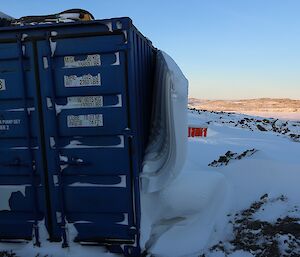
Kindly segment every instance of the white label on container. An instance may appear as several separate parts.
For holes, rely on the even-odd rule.
[[[93,108],[102,107],[103,105],[103,97],[101,96],[80,96],[76,97],[68,97],[67,99],[68,105],[78,108]]]
[[[67,126],[70,127],[102,127],[103,125],[103,115],[101,114],[90,114],[86,115],[80,115],[74,116],[76,115],[71,115],[67,116]]]
[[[2,91],[6,90],[6,84],[4,79],[0,79],[0,91]]]
[[[65,87],[76,87],[95,86],[100,86],[101,84],[101,80],[100,73],[95,76],[93,76],[90,74],[85,75],[77,77],[76,75],[64,76],[64,83]]]
[[[99,54],[96,54],[92,55],[87,55],[86,59],[82,60],[75,60],[75,56],[65,56],[64,59],[64,67],[67,68],[87,67],[99,66],[101,65],[101,61],[100,56]]]

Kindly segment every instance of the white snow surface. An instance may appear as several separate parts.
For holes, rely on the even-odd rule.
[[[154,97],[156,102],[153,106],[152,115],[152,126],[148,145],[146,149],[143,165],[143,169],[141,177],[141,187],[143,192],[151,193],[159,191],[167,187],[171,182],[175,180],[180,173],[185,160],[187,144],[186,132],[187,130],[187,109],[186,109],[188,98],[188,82],[180,69],[173,59],[163,51],[158,51],[156,61],[156,70],[154,88]]]
[[[208,138],[190,138],[188,144],[187,159],[179,177],[166,189],[154,194],[143,195],[142,200],[144,222],[152,225],[151,231],[144,231],[145,246],[148,251],[156,256],[198,256],[204,252],[208,256],[226,256],[219,253],[208,253],[209,248],[219,242],[232,237],[232,229],[228,224],[229,218],[226,214],[238,212],[248,207],[254,202],[260,199],[261,195],[268,194],[270,198],[284,195],[288,198],[288,202],[282,203],[268,203],[263,210],[259,210],[255,215],[259,220],[271,222],[286,215],[292,206],[300,206],[299,196],[300,192],[299,184],[300,180],[300,162],[299,157],[300,143],[293,140],[286,134],[282,134],[281,131],[274,132],[270,124],[264,125],[271,131],[260,131],[256,126],[258,117],[236,114],[189,111],[189,124],[196,125],[208,124]],[[254,149],[258,150],[255,154],[240,160],[234,160],[226,166],[216,167],[211,167],[207,165],[228,151],[241,153],[249,149]],[[285,125],[293,133],[300,135],[300,122],[294,121]],[[250,252],[237,251],[227,256],[253,256]],[[250,119],[243,124],[238,123],[245,118]],[[287,122],[278,120],[276,124],[282,124]]]
[[[220,241],[226,241],[233,237],[232,228],[227,214],[241,211],[257,200],[264,194],[268,194],[271,199],[284,195],[288,200],[281,203],[271,201],[266,204],[264,209],[260,209],[254,216],[258,219],[271,222],[288,214],[291,206],[300,206],[300,161],[299,157],[300,143],[294,140],[287,135],[272,131],[261,131],[254,126],[256,117],[234,114],[190,111],[188,115],[188,124],[208,124],[208,138],[193,138],[188,140],[187,157],[184,166],[176,180],[163,190],[152,193],[142,193],[142,244],[148,251],[150,255],[161,257],[190,257],[199,256],[204,253],[209,257],[225,257],[222,252],[208,252],[211,246]],[[48,243],[44,241],[41,248],[33,247],[32,243],[24,244],[0,244],[0,250],[13,250],[20,257],[34,256],[38,254],[58,257],[81,256],[119,256],[107,252],[104,248],[83,246],[73,243],[68,249],[62,249],[60,243]],[[227,166],[212,167],[207,165],[229,151],[239,153],[252,148],[259,150],[252,155],[239,160],[233,159]],[[287,127],[296,134],[300,134],[300,121],[288,122]],[[249,257],[254,255],[246,251],[238,250],[226,256],[233,257]],[[247,126],[238,122],[246,117],[250,119]],[[290,215],[300,218],[299,211]],[[280,240],[284,240],[286,236],[281,236]],[[282,243],[282,248],[286,247]]]

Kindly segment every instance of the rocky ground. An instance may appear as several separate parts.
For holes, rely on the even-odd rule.
[[[191,108],[204,109],[212,111],[226,111],[244,113],[254,112],[261,113],[271,114],[278,113],[289,113],[300,114],[300,100],[287,99],[287,98],[280,99],[264,98],[253,99],[233,100],[205,100],[193,98],[189,98],[189,107]]]
[[[240,252],[246,252],[256,257],[300,257],[300,227],[299,206],[293,206],[288,212],[289,214],[283,217],[278,217],[276,221],[271,222],[260,220],[257,216],[258,212],[263,212],[268,205],[273,204],[283,205],[288,202],[288,198],[282,195],[276,198],[270,198],[266,193],[257,201],[253,203],[249,208],[233,214],[228,214],[231,218],[230,223],[232,224],[233,234],[233,238],[228,241],[221,241],[210,248],[210,254],[219,254],[215,256],[228,256],[233,253]],[[206,253],[200,256],[205,257]]]
[[[228,213],[229,223],[227,227],[228,231],[232,231],[232,236],[211,246],[207,252],[199,256],[201,257],[229,257],[233,256],[278,257],[300,257],[300,210],[299,206],[290,206],[288,197],[281,195],[272,198],[266,193],[253,203],[246,209],[233,213]],[[252,131],[259,131],[265,133],[275,133],[277,136],[286,137],[295,142],[300,142],[300,122],[296,121],[284,121],[277,119],[269,119],[257,117],[249,117],[232,113],[201,110],[192,109],[191,111],[210,118],[206,120],[207,125],[218,124],[222,124],[245,129]],[[250,149],[239,153],[229,150],[223,155],[212,161],[208,166],[215,167],[227,166],[234,162],[250,157],[259,151],[256,149]],[[269,219],[265,217],[266,212],[271,212],[275,213],[273,219]],[[281,213],[276,216],[276,212]],[[281,212],[276,211],[280,208]]]
[[[209,120],[208,118],[206,122],[208,125],[214,123],[219,123],[233,127],[244,128],[253,131],[271,132],[275,133],[279,136],[283,136],[287,137],[296,142],[300,142],[300,121],[286,121],[278,119],[272,118],[268,118],[256,117],[227,112],[219,112],[203,110],[193,109],[189,109],[193,112],[203,115],[208,114]]]
[[[258,151],[255,149],[249,149],[251,150],[247,150],[240,154],[229,151],[226,152],[225,155],[220,156],[218,160],[215,160],[209,164],[207,165],[213,167],[217,167],[225,165],[225,166],[229,164],[229,162],[233,161],[234,160],[240,160],[246,157],[248,157],[252,155]]]

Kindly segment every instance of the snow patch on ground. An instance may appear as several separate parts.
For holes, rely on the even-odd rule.
[[[148,251],[157,256],[200,256],[204,253],[208,256],[255,256],[249,251],[241,249],[234,249],[230,252],[210,252],[211,247],[221,241],[228,244],[234,238],[234,229],[230,216],[248,208],[263,195],[267,194],[271,198],[275,198],[281,195],[285,196],[287,200],[278,202],[270,200],[264,207],[256,212],[252,217],[263,221],[274,222],[288,214],[291,215],[292,206],[300,206],[300,201],[299,197],[300,191],[298,184],[300,179],[300,164],[298,156],[300,149],[300,143],[290,137],[290,134],[300,135],[300,123],[273,119],[264,121],[257,117],[227,113],[189,111],[189,124],[204,125],[208,126],[208,138],[189,138],[187,158],[184,168],[180,176],[170,187],[167,191],[155,196],[147,207],[157,214],[156,221],[164,217],[170,218],[175,217],[166,229],[156,230],[156,237]],[[208,165],[228,152],[233,153],[233,158],[228,164],[214,167]],[[184,210],[195,210],[195,215],[187,215]],[[265,126],[265,131],[260,130],[257,125]],[[160,224],[154,222],[153,228]],[[150,211],[145,212],[153,217]]]

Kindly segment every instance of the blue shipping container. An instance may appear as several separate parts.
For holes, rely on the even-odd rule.
[[[39,246],[41,227],[46,226],[51,241],[62,241],[65,247],[71,240],[83,243],[97,243],[107,245],[112,251],[123,252],[127,255],[139,255],[140,206],[139,187],[139,178],[144,150],[148,138],[151,115],[154,63],[156,51],[149,40],[144,37],[133,25],[129,17],[85,22],[9,27],[0,30],[0,217],[0,240],[33,240]]]

